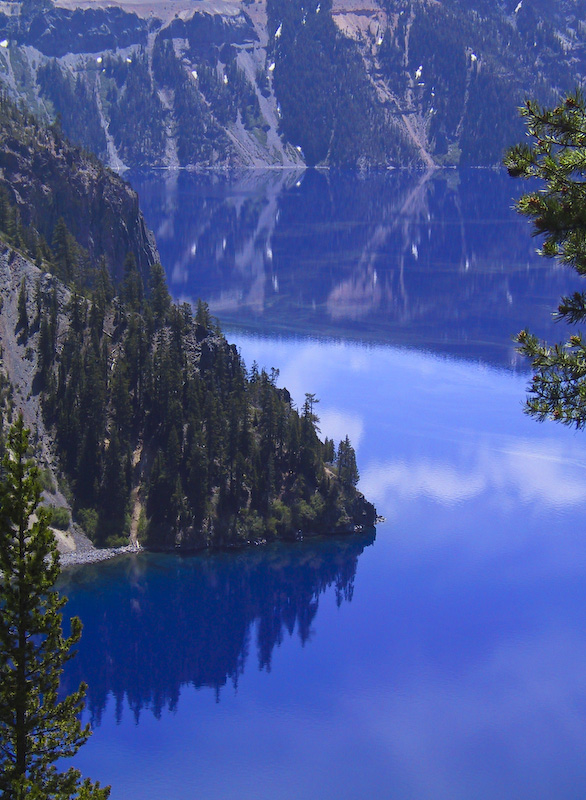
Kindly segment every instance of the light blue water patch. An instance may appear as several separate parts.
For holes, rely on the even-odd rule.
[[[586,642],[584,634],[586,543],[581,531],[586,505],[586,473],[581,436],[554,425],[539,426],[519,413],[524,378],[506,372],[417,353],[351,345],[237,338],[245,359],[282,364],[282,377],[300,403],[305,380],[319,396],[323,434],[337,435],[345,428],[354,434],[362,476],[360,486],[388,519],[361,555],[359,541],[300,543],[242,553],[189,557],[157,556],[93,569],[96,576],[68,589],[73,609],[85,619],[89,653],[77,665],[111,660],[103,686],[99,674],[86,675],[99,727],[77,760],[85,772],[113,782],[113,799],[131,796],[324,798],[392,797],[419,798],[573,797],[585,781],[583,752],[586,730]]]

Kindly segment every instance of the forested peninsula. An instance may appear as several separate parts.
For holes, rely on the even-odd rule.
[[[3,97],[0,103],[0,274],[1,280],[2,408],[3,422],[19,409],[36,432],[35,441],[50,503],[70,507],[74,519],[97,546],[115,546],[130,542],[157,549],[239,546],[279,539],[360,530],[375,524],[376,511],[355,488],[358,478],[354,450],[347,438],[338,444],[319,440],[314,396],[308,393],[303,407],[297,411],[287,390],[276,386],[278,369],[246,368],[234,345],[229,345],[205,304],[173,304],[152,236],[147,230],[132,189],[90,155],[67,143],[57,125],[46,129]],[[120,260],[121,240],[127,253]]]

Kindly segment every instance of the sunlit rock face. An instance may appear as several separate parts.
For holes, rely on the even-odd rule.
[[[40,2],[19,13],[0,13],[0,79],[10,94],[23,100],[33,111],[51,120],[58,114],[65,134],[95,153],[116,170],[131,166],[257,166],[261,164],[289,165],[302,162],[298,151],[279,137],[277,103],[267,69],[267,37],[264,4],[249,11],[239,2],[159,3],[46,3]]]

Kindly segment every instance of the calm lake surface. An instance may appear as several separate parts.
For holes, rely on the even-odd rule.
[[[586,794],[586,436],[550,423],[539,425],[521,413],[527,377],[510,337],[525,326],[553,340],[565,333],[550,320],[559,295],[578,286],[572,274],[536,256],[528,225],[510,209],[519,184],[493,172],[357,176],[272,171],[221,178],[180,172],[132,175],[150,226],[155,230],[173,295],[181,300],[205,299],[248,363],[280,368],[280,381],[300,404],[307,390],[318,394],[321,432],[338,440],[348,433],[356,449],[363,491],[386,519],[373,536],[348,537],[185,557],[146,554],[67,572],[68,611],[82,616],[85,634],[65,679],[70,689],[82,678],[89,683],[87,716],[95,734],[75,759],[83,773],[113,785],[112,800],[218,798],[451,800],[581,798]]]

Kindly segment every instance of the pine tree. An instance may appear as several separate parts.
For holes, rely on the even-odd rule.
[[[326,437],[324,441],[323,448],[323,459],[325,463],[333,463],[336,457],[335,448],[335,444],[333,440]]]
[[[195,317],[197,339],[200,340],[206,337],[212,325],[212,321],[208,304],[200,299],[198,299]]]
[[[151,267],[150,284],[150,300],[153,313],[156,321],[158,325],[162,325],[165,319],[171,305],[171,298],[168,291],[166,282],[165,273],[160,263],[156,263]]]
[[[586,275],[586,141],[586,101],[579,91],[569,96],[554,109],[544,109],[529,100],[522,111],[532,143],[518,145],[508,152],[505,163],[511,176],[538,179],[545,184],[544,188],[524,194],[516,205],[519,213],[533,220],[535,235],[545,236],[540,253],[570,266],[581,276]],[[524,329],[517,337],[521,353],[531,359],[534,372],[526,405],[526,412],[540,420],[550,418],[578,428],[586,428],[586,343],[580,331],[574,332],[565,342],[552,346],[540,341]],[[586,320],[586,292],[576,292],[568,297],[562,297],[556,317],[573,325]]]
[[[59,758],[73,756],[90,735],[89,726],[82,727],[77,717],[83,708],[84,685],[63,700],[58,699],[59,680],[64,663],[72,657],[71,647],[81,638],[81,624],[78,618],[71,619],[71,636],[63,637],[60,610],[66,602],[53,588],[59,572],[58,554],[47,520],[47,512],[39,507],[40,491],[36,468],[27,457],[29,434],[21,415],[10,430],[0,486],[0,624],[0,789],[5,800],[81,798],[88,800],[107,800],[109,790],[87,780],[82,782],[79,770],[57,771],[55,764]]]
[[[139,313],[141,311],[144,297],[144,287],[142,277],[138,269],[134,255],[130,252],[125,259],[124,270],[124,278],[122,288],[122,298],[125,304],[131,312]]]
[[[53,259],[55,266],[55,274],[61,279],[66,282],[70,282],[74,277],[75,265],[74,241],[63,218],[59,217],[54,229],[51,246],[53,254]]]
[[[359,478],[359,474],[356,462],[356,458],[354,449],[351,444],[348,435],[340,443],[338,449],[337,463],[338,467],[338,475],[341,483],[346,487],[355,486],[358,482]]]

